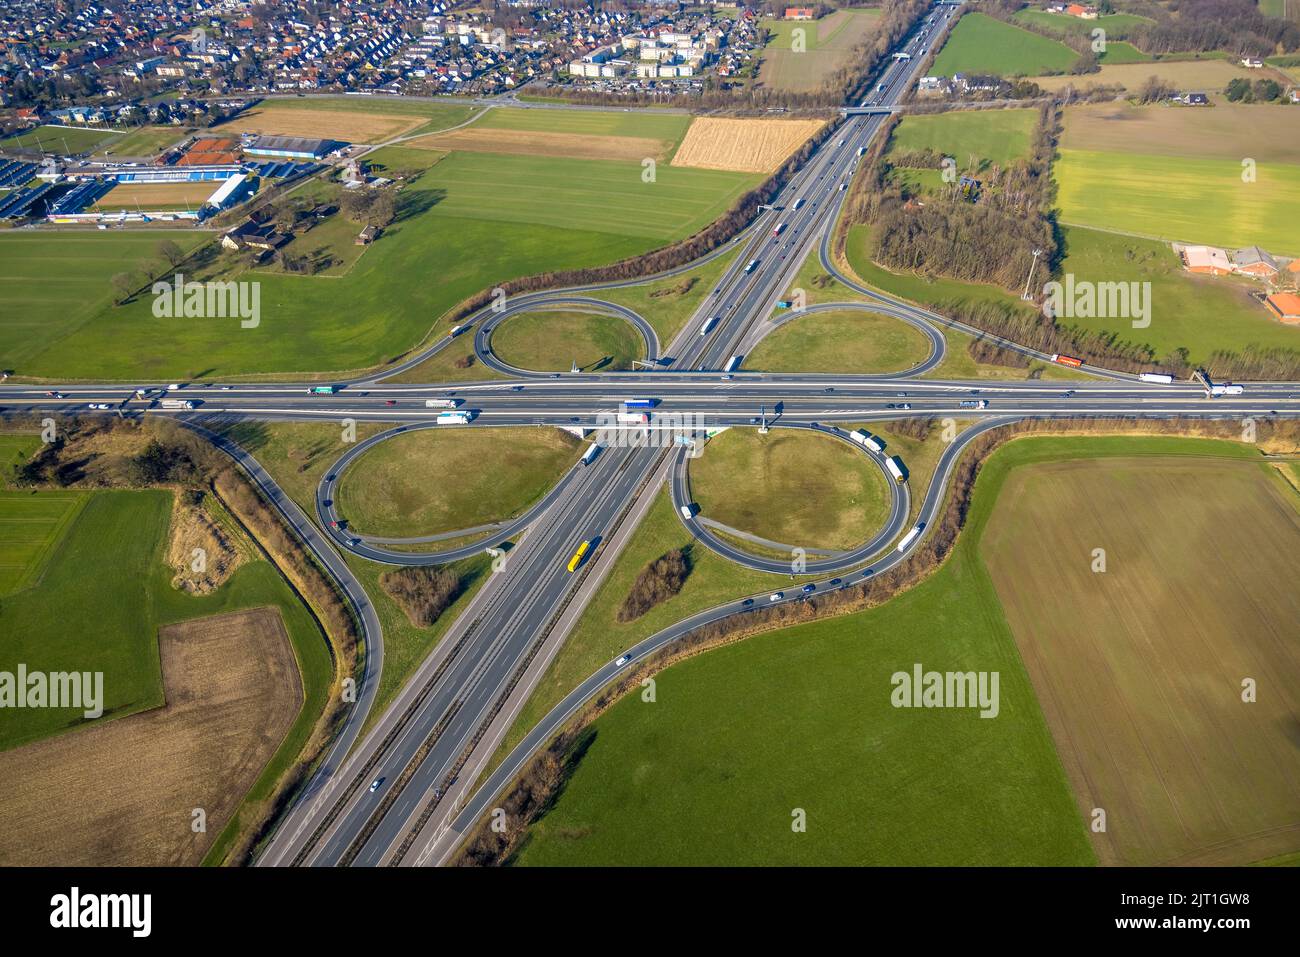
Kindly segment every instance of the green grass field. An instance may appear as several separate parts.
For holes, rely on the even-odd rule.
[[[606,263],[642,253],[695,231],[725,211],[759,176],[660,166],[657,183],[641,183],[640,164],[465,153],[446,156],[428,151],[391,148],[374,154],[375,161],[397,167],[433,167],[401,193],[399,219],[345,276],[311,278],[258,270],[246,273],[223,271],[221,277],[259,280],[261,324],[245,330],[234,320],[155,319],[150,296],[118,308],[110,307],[107,280],[157,244],[127,233],[0,236],[0,288],[21,318],[0,328],[0,364],[28,375],[70,378],[188,378],[249,373],[333,372],[376,365],[404,353],[423,338],[440,315],[469,296],[517,276]],[[177,232],[177,241],[197,235]]]
[[[1130,318],[1061,320],[1091,330],[1106,330],[1132,342],[1148,344],[1162,357],[1181,347],[1189,349],[1191,361],[1206,361],[1214,350],[1236,351],[1250,344],[1300,350],[1300,329],[1277,322],[1249,294],[1258,290],[1257,283],[1225,277],[1194,276],[1183,270],[1175,253],[1166,243],[1122,236],[1084,228],[1067,227],[1062,230],[1066,254],[1061,266],[1062,274],[1072,273],[1077,281],[1151,282],[1151,323],[1146,329],[1133,329]]]
[[[408,537],[436,534],[503,520],[520,513],[547,492],[578,457],[580,444],[574,436],[557,429],[517,428],[513,429],[423,430],[399,435],[367,451],[342,474],[337,491],[338,512],[358,532],[375,536]]]
[[[691,114],[681,113],[647,114],[643,111],[632,113],[614,110],[604,111],[571,111],[511,108],[505,107],[488,110],[476,123],[476,127],[590,135],[641,137],[665,140],[677,145],[684,136],[692,118]]]
[[[1078,57],[1070,48],[1059,42],[978,13],[970,13],[963,17],[951,33],[930,70],[930,75],[951,76],[957,73],[991,74],[1003,76],[1028,76],[1069,70]]]
[[[1067,224],[1099,227],[1172,240],[1233,246],[1259,245],[1277,255],[1300,255],[1300,242],[1293,226],[1300,211],[1300,163],[1258,162],[1255,182],[1244,182],[1241,159],[1208,158],[1192,155],[1177,157],[1062,148],[1054,168],[1061,220]]]
[[[921,333],[902,321],[879,314],[846,310],[837,312],[815,313],[790,321],[765,337],[746,359],[747,368],[776,372],[880,373],[907,370],[928,356],[928,342]]]
[[[154,156],[166,148],[182,141],[192,132],[192,128],[172,126],[144,126],[133,129],[120,138],[102,142],[96,151],[96,155],[130,157],[143,157]]]
[[[1094,29],[1103,29],[1108,37],[1122,37],[1132,29],[1154,22],[1147,18],[1131,14],[1119,13],[1099,16],[1091,21],[1065,14],[1058,14],[1043,10],[1023,9],[1014,14],[1012,19],[1028,25],[1033,25],[1061,35],[1078,35],[1090,37]]]
[[[627,306],[634,310],[654,328],[665,351],[701,303],[712,295],[722,275],[739,254],[738,248],[721,255],[709,262],[680,274],[641,285],[602,290],[599,297]]]
[[[637,330],[624,319],[608,315],[562,310],[541,310],[512,316],[493,331],[492,350],[501,360],[517,367],[534,371],[569,372],[575,363],[583,371],[615,371],[632,369],[634,361],[645,356],[645,345]]]
[[[708,441],[701,456],[689,464],[690,487],[701,516],[780,544],[810,548],[849,549],[864,542],[883,525],[888,515],[889,503],[885,479],[878,469],[848,444],[809,432],[777,430],[765,436],[752,429],[731,429]]]
[[[119,136],[121,130],[43,125],[22,134],[0,140],[0,149],[41,149],[47,152],[66,154],[79,154],[95,150],[102,144]]]
[[[1153,58],[1141,51],[1130,43],[1116,40],[1109,40],[1104,51],[1098,57],[1100,63],[1107,64],[1120,64],[1150,62]]]
[[[0,596],[7,596],[34,585],[39,581],[53,552],[85,504],[86,496],[78,492],[39,494],[16,492],[0,493]]]
[[[104,718],[119,717],[163,705],[157,631],[164,624],[265,605],[278,606],[299,659],[307,702],[277,759],[284,762],[300,748],[322,706],[332,673],[328,650],[312,619],[268,562],[256,561],[241,567],[220,590],[205,596],[191,596],[170,586],[171,572],[161,560],[172,504],[172,493],[161,491],[101,491],[77,495],[86,499],[73,519],[51,534],[40,580],[6,596],[0,606],[0,670],[12,672],[22,662],[32,671],[78,670],[104,673]],[[11,747],[85,724],[79,710],[15,709],[0,730],[0,748]],[[66,501],[66,493],[0,492],[0,521],[31,518],[34,509],[28,502],[53,494]],[[22,543],[11,544],[7,535],[0,543],[0,564],[36,567]],[[68,609],[94,609],[94,613],[68,617]]]
[[[1234,443],[1155,437],[1037,437],[1014,441],[991,456],[979,476],[967,526],[946,565],[919,586],[869,611],[760,635],[689,660],[659,673],[654,704],[630,693],[595,723],[590,746],[555,804],[535,827],[517,862],[527,865],[791,865],[1083,865],[1096,863],[1087,832],[992,582],[978,556],[980,543],[1006,477],[1020,466],[1059,460],[1144,454],[1254,456],[1254,450]],[[999,717],[983,721],[969,710],[899,710],[889,706],[890,675],[920,662],[927,670],[1000,672]],[[791,831],[792,810],[807,812],[807,833]]]
[[[964,112],[956,111],[942,114],[907,116],[898,125],[891,140],[891,151],[918,150],[929,149],[954,158],[960,168],[979,167],[986,162],[1004,165],[1027,156],[1038,112],[1029,108]]]

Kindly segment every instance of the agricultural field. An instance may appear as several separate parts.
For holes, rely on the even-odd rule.
[[[244,330],[225,320],[174,320],[154,318],[147,294],[117,308],[109,304],[108,278],[136,265],[122,251],[155,249],[157,241],[122,235],[0,236],[0,292],[12,293],[25,319],[0,330],[0,364],[26,375],[110,379],[133,377],[188,378],[261,372],[335,372],[389,362],[423,340],[439,317],[467,297],[517,276],[607,263],[645,252],[692,233],[723,213],[761,178],[751,174],[660,166],[654,183],[643,182],[640,162],[595,161],[391,148],[370,155],[376,165],[424,172],[406,183],[399,196],[398,219],[344,276],[306,277],[218,264],[207,271],[186,269],[194,280],[254,278],[260,282],[260,325]],[[177,242],[199,243],[202,233],[174,233]],[[38,276],[47,286],[42,289],[29,282]]]
[[[772,34],[763,52],[759,75],[760,84],[769,88],[793,92],[809,92],[818,89],[828,77],[847,64],[854,49],[873,34],[880,16],[880,9],[840,9],[816,21],[763,20],[762,26]],[[795,49],[795,31],[802,30],[803,53]]]
[[[930,75],[951,76],[957,73],[989,74],[1003,76],[1032,76],[1069,71],[1078,55],[1063,43],[978,13],[970,13],[963,17],[953,29],[930,69]]]
[[[1060,142],[1061,149],[1115,152],[1132,152],[1136,154],[1242,160],[1242,143],[1250,143],[1249,155],[1260,164],[1300,164],[1300,124],[1278,123],[1278,107],[1268,104],[1219,103],[1212,109],[1185,109],[1157,105],[1139,106],[1124,102],[1073,105],[1064,110],[1064,127]]]
[[[0,804],[0,864],[29,867],[54,860],[69,866],[139,865],[192,866],[199,864],[293,724],[304,699],[293,648],[275,607],[193,619],[159,629],[158,646],[165,699],[156,709],[0,753],[0,772],[11,784]],[[203,808],[210,823],[206,833],[192,830],[191,808]]]
[[[783,120],[740,118],[698,117],[693,122],[672,160],[672,166],[754,173],[772,173],[825,123],[820,120]]]
[[[666,160],[674,145],[671,141],[637,137],[586,135],[561,132],[495,128],[475,125],[443,133],[424,136],[407,141],[405,145],[415,148],[556,157],[639,162],[644,159]]]
[[[209,239],[205,233],[162,231],[121,232],[111,235],[94,232],[71,232],[39,235],[27,231],[0,233],[0,294],[7,306],[5,320],[0,326],[0,368],[27,372],[36,358],[96,316],[109,310],[112,293],[110,279],[116,273],[142,269],[159,258],[157,251],[160,241],[170,238],[188,252]],[[47,368],[51,374],[59,374],[58,365]],[[111,341],[111,333],[105,329],[105,339]]]
[[[1060,273],[1074,275],[1076,281],[1113,282],[1151,282],[1149,327],[1134,329],[1130,318],[1075,318],[1062,321],[1088,329],[1115,332],[1121,339],[1150,345],[1161,358],[1182,347],[1187,349],[1193,362],[1206,362],[1215,350],[1237,351],[1249,345],[1300,350],[1300,329],[1277,322],[1250,294],[1259,291],[1259,284],[1243,278],[1193,275],[1183,270],[1177,254],[1164,242],[1124,236],[1081,227],[1062,228],[1065,254]]]
[[[1151,456],[1053,462],[1017,469],[1008,477],[979,548],[1035,687],[1083,816],[1100,807],[1107,811],[1107,831],[1089,836],[1100,863],[1127,865],[1238,865],[1300,851],[1300,766],[1292,730],[1300,705],[1300,661],[1294,652],[1295,624],[1300,616],[1294,557],[1300,546],[1300,497],[1257,462],[1231,458]],[[1258,681],[1258,702],[1242,701],[1243,675]],[[1094,548],[1105,548],[1105,573],[1092,569]]]
[[[855,310],[839,312],[813,313],[787,322],[764,338],[746,358],[746,367],[771,372],[880,373],[907,370],[925,359],[929,352],[928,340],[912,326],[888,316]]]
[[[497,107],[484,112],[472,126],[479,128],[525,132],[548,132],[578,136],[615,137],[633,139],[650,139],[675,146],[680,143],[693,119],[689,113],[669,111],[576,110],[562,111],[504,107]]]
[[[87,498],[81,492],[65,492],[36,495],[16,492],[0,492],[0,597],[11,595],[36,584],[40,579],[51,556],[78,515]],[[5,443],[6,459],[26,460],[35,450],[31,436],[4,435]]]
[[[1283,84],[1288,82],[1284,74],[1272,69],[1248,69],[1235,62],[1220,58],[1184,60],[1160,60],[1131,63],[1119,62],[1103,63],[1099,72],[1080,75],[1054,75],[1032,76],[1033,82],[1051,93],[1070,85],[1081,90],[1093,85],[1119,85],[1130,91],[1136,90],[1151,77],[1155,76],[1179,89],[1209,92],[1212,96],[1226,87],[1229,81],[1235,78],[1254,80],[1272,78]],[[1210,112],[1204,108],[1191,108],[1192,113]]]
[[[980,169],[989,164],[1004,166],[1028,156],[1038,112],[1032,109],[1005,109],[908,116],[900,122],[893,134],[890,145],[891,152],[931,150],[954,158],[961,169]]]
[[[1061,148],[1054,169],[1061,223],[1088,226],[1160,239],[1238,247],[1257,244],[1275,255],[1300,256],[1300,243],[1293,226],[1300,207],[1300,163],[1258,162],[1254,182],[1243,182],[1242,159],[1189,156],[1178,157],[1106,150]]]
[[[492,352],[507,364],[532,371],[569,372],[575,364],[583,372],[627,370],[633,368],[633,362],[645,356],[644,342],[638,331],[623,318],[610,315],[564,310],[541,310],[513,316],[499,325],[492,333]]]
[[[407,537],[437,534],[509,519],[543,496],[578,459],[580,442],[560,429],[511,428],[439,431],[433,428],[399,435],[367,451],[341,476],[337,494],[339,512],[358,533],[376,536]]]
[[[231,120],[213,128],[214,134],[256,133],[329,139],[351,143],[382,143],[405,135],[445,128],[465,121],[473,115],[472,107],[422,103],[396,103],[391,100],[363,101],[353,98],[297,98],[264,100]]]
[[[111,211],[125,210],[130,211],[198,210],[221,184],[213,182],[186,182],[182,183],[161,183],[119,184],[101,197],[93,206],[94,210]]]
[[[30,149],[74,155],[91,152],[120,135],[124,131],[113,129],[103,129],[49,125],[43,125],[19,135],[0,139],[0,149]]]
[[[763,436],[750,429],[731,429],[709,440],[700,457],[689,462],[689,484],[701,517],[782,545],[845,550],[861,544],[885,524],[890,509],[885,476],[864,455],[845,442],[801,430],[777,430]]]

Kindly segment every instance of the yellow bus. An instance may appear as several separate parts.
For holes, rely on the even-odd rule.
[[[572,573],[580,566],[590,547],[590,540],[584,540],[570,560],[567,567],[568,572]]]

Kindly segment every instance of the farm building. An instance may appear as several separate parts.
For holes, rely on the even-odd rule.
[[[1300,324],[1300,296],[1294,293],[1284,292],[1270,295],[1265,299],[1265,303],[1269,310],[1281,321],[1285,323],[1295,323]]]
[[[814,8],[808,7],[790,7],[785,9],[784,15],[784,19],[789,20],[812,20],[815,16]]]
[[[1215,247],[1203,246],[1182,246],[1180,253],[1185,268],[1189,271],[1195,273],[1213,275],[1225,275],[1233,272],[1233,264],[1224,250]]]
[[[1277,275],[1278,269],[1277,264],[1269,254],[1257,246],[1253,246],[1234,251],[1232,255],[1234,270],[1239,273],[1257,278],[1271,278]]]
[[[260,135],[244,148],[244,152],[249,155],[293,159],[316,160],[324,157],[341,144],[328,140],[304,138]]]
[[[378,228],[372,224],[364,227],[362,231],[359,233],[354,242],[355,245],[368,245],[374,241],[377,237],[379,232]]]

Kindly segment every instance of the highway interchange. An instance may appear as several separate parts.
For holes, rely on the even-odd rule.
[[[933,522],[961,451],[979,434],[1029,416],[1206,416],[1242,418],[1300,414],[1300,383],[1247,383],[1242,395],[1209,399],[1199,383],[1150,384],[1128,374],[1085,368],[1092,378],[1067,381],[960,381],[925,378],[944,358],[943,326],[966,328],[932,312],[879,294],[842,273],[830,252],[831,236],[859,158],[926,60],[890,60],[864,105],[881,112],[852,112],[741,235],[704,259],[742,250],[674,342],[664,345],[636,312],[601,298],[601,290],[653,281],[661,276],[509,297],[473,314],[455,336],[446,336],[381,374],[337,383],[335,395],[314,395],[309,382],[189,385],[170,394],[197,401],[196,410],[176,412],[135,396],[138,388],[160,392],[165,384],[0,385],[3,408],[81,415],[91,402],[133,413],[174,415],[236,459],[339,584],[356,609],[367,648],[359,697],[325,760],[257,856],[260,866],[442,864],[525,762],[584,703],[626,668],[699,626],[768,602],[768,594],[739,596],[650,636],[576,687],[478,788],[478,775],[638,519],[666,482],[678,512],[690,505],[687,463],[706,433],[731,426],[812,429],[845,442],[851,426],[906,417],[977,419],[947,446],[918,506],[907,485],[891,482],[891,517],[870,541],[844,555],[810,556],[805,567],[817,591],[857,584],[906,560],[921,538],[901,552],[893,544],[909,527]],[[333,503],[339,480],[366,450],[407,431],[439,427],[426,400],[450,398],[474,416],[470,427],[555,426],[589,435],[596,429],[606,446],[590,465],[575,465],[538,503],[509,521],[471,531],[481,537],[381,540],[349,527]],[[382,628],[363,587],[341,556],[345,552],[392,565],[434,564],[466,557],[508,542],[514,545],[393,702],[362,737],[383,662]],[[818,310],[867,309],[899,318],[924,332],[930,354],[913,369],[886,375],[770,374],[743,370],[743,356],[776,327]],[[557,374],[516,369],[492,353],[492,331],[513,314],[544,307],[578,308],[620,316],[641,333],[653,371]],[[346,449],[326,472],[309,516],[284,494],[254,456],[220,431],[235,420],[379,421],[390,428]],[[391,384],[463,336],[471,339],[476,356],[504,379],[452,384]],[[816,253],[824,270],[871,302],[820,303],[805,310],[775,312],[807,257]],[[706,546],[746,566],[790,575],[791,562],[740,551],[692,516],[681,519]],[[623,400],[654,396],[648,430],[610,428]],[[924,37],[908,36],[904,50],[933,46],[955,8],[939,5]],[[572,575],[565,564],[580,541],[594,542],[593,555]],[[884,472],[883,458],[853,445]],[[973,398],[989,402],[984,410],[960,407]],[[1042,361],[1051,357],[997,340]],[[784,601],[806,597],[791,587]],[[700,259],[663,275],[698,267]]]

